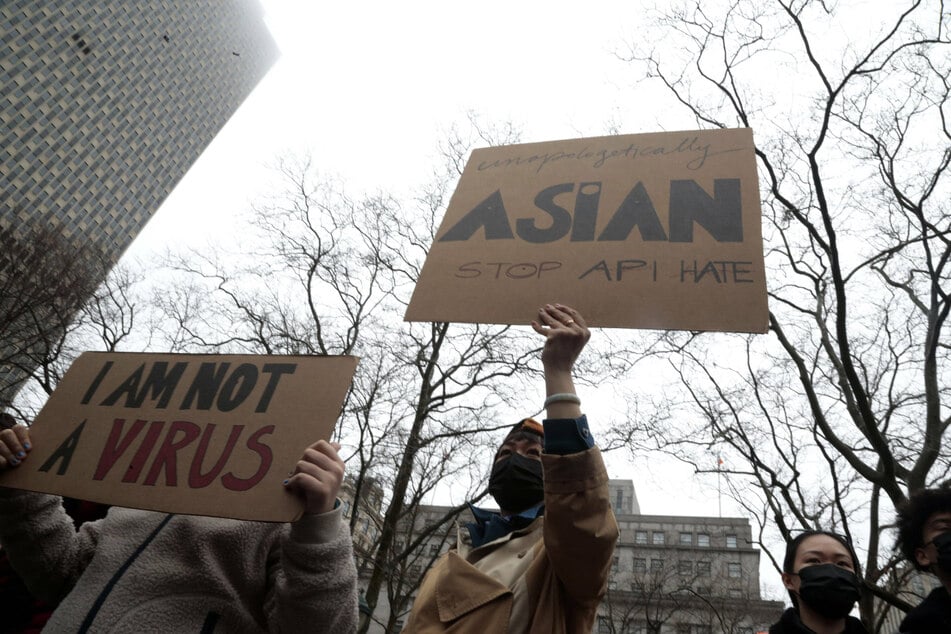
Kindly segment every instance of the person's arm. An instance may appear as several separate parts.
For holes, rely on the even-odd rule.
[[[544,472],[545,508],[544,538],[546,552],[556,574],[571,597],[583,604],[596,605],[605,591],[619,529],[610,505],[607,473],[599,449],[595,446],[575,390],[572,373],[575,362],[590,337],[590,333],[582,316],[573,308],[557,304],[541,308],[532,328],[547,338],[542,353],[546,387],[545,448],[542,457]]]
[[[54,605],[71,590],[94,554],[99,537],[99,522],[85,523],[78,532],[63,507],[61,497],[0,487],[0,543],[9,556],[12,565],[34,596]],[[0,470],[18,467],[28,459],[31,448],[28,428],[22,425],[0,430]]]
[[[573,379],[574,364],[590,337],[590,332],[582,315],[575,309],[559,304],[549,304],[539,310],[537,321],[533,321],[533,328],[546,339],[542,354],[546,391],[546,399],[544,404],[546,411],[544,453],[564,455],[589,450],[594,444],[586,419],[581,410]]]
[[[546,393],[545,404],[547,419],[575,419],[581,416],[580,400],[577,396],[572,375],[574,364],[590,337],[590,333],[582,316],[573,308],[559,304],[549,304],[539,309],[537,320],[531,323],[535,331],[546,337],[541,357],[544,370]]]
[[[293,524],[278,543],[279,552],[273,552],[269,560],[269,596],[265,607],[272,631],[298,631],[355,632],[357,625],[357,576],[350,533],[337,498],[344,473],[344,464],[338,454],[339,444],[319,441],[307,449],[292,475],[285,483],[286,487],[302,497],[305,503],[305,514]]]

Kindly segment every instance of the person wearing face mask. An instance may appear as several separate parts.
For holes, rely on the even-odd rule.
[[[916,607],[908,613],[898,629],[901,634],[918,634],[938,632],[951,632],[951,482],[947,482],[939,488],[923,490],[913,493],[905,503],[899,507],[897,520],[898,528],[897,548],[918,570],[934,574],[941,583]]]
[[[859,620],[849,615],[861,595],[861,585],[857,557],[850,543],[842,537],[830,532],[818,530],[809,530],[801,533],[788,542],[783,564],[782,580],[789,593],[793,606],[785,611],[780,620],[769,629],[769,634],[867,634],[867,630]]]
[[[403,634],[434,634],[440,632],[534,634],[572,634],[592,631],[599,604],[605,592],[619,529],[609,503],[608,475],[575,392],[572,376],[574,363],[590,336],[583,317],[571,307],[551,303],[540,309],[531,327],[545,339],[542,355],[547,397],[544,404],[547,416],[542,425],[530,418],[519,421],[508,432],[493,459],[488,490],[500,507],[499,513],[472,507],[475,522],[459,528],[455,547],[440,558],[423,579]]]

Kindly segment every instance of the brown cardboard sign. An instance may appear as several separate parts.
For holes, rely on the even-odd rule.
[[[303,503],[282,485],[309,444],[330,437],[358,361],[355,357],[158,354],[86,352],[75,361],[30,428],[33,449],[21,466],[0,474],[0,485],[79,498],[114,505],[168,512],[271,521],[291,521],[302,515]]]
[[[514,324],[528,324],[542,304],[558,302],[576,307],[592,326],[766,332],[768,321],[759,193],[752,130],[728,129],[602,137],[478,149],[472,152],[426,260],[405,317],[409,321],[443,321]]]

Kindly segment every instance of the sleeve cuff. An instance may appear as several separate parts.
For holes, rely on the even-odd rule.
[[[338,503],[333,510],[320,514],[305,514],[299,519],[291,524],[291,531],[290,536],[293,541],[303,544],[328,543],[334,540],[337,536],[342,518],[342,508]]]
[[[588,450],[595,445],[585,414],[576,419],[547,419],[543,421],[544,431],[544,454],[567,455]]]

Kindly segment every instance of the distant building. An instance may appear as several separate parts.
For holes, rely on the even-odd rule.
[[[918,571],[912,564],[907,564],[894,575],[889,581],[891,586],[899,588],[897,595],[914,607],[922,601],[936,588],[941,586],[940,580],[934,575],[928,572]],[[875,600],[875,622],[880,623],[879,632],[898,632],[899,625],[906,616],[905,612],[879,599]]]
[[[0,54],[0,156],[0,224],[6,230],[36,223],[57,226],[68,237],[96,242],[117,260],[162,202],[277,59],[277,48],[262,20],[262,12],[256,0],[163,0],[151,2],[90,2],[86,0],[8,0],[0,6],[0,30],[5,34]]]
[[[279,52],[262,19],[262,11],[256,0],[158,0],[146,2],[91,2],[87,0],[7,0],[0,4],[0,31],[4,36],[0,55],[0,248],[37,227],[53,227],[68,240],[95,245],[107,261],[115,263],[163,201],[276,60]],[[5,396],[0,384],[0,405]]]
[[[629,480],[610,480],[611,499],[621,532],[609,581],[609,589],[592,632],[598,634],[752,634],[766,630],[778,619],[784,607],[782,602],[762,600],[759,588],[759,550],[753,547],[751,527],[748,519],[641,515],[633,483]],[[437,530],[389,571],[395,582],[392,587],[413,589],[437,557],[454,545],[456,525],[450,524]],[[452,507],[424,506],[415,514],[412,528],[406,523],[398,538],[398,547],[402,548],[438,519],[453,511]],[[388,622],[390,598],[382,592],[369,632],[375,634],[388,632],[382,624]],[[361,584],[364,588],[372,569],[363,564],[360,568]],[[404,620],[398,617],[390,631],[399,632]],[[472,521],[471,513],[465,511],[459,516],[460,522]],[[354,539],[363,543],[364,537],[355,534]]]
[[[760,551],[753,546],[751,526],[747,518],[640,515],[632,480],[611,480],[611,497],[621,532],[615,554],[607,596],[602,603],[595,632],[601,634],[752,634],[766,630],[778,619],[784,608],[783,602],[763,600],[760,596]]]
[[[359,509],[354,508],[355,490],[358,482],[348,475],[344,480],[341,487],[340,496],[343,506],[343,514],[347,522],[351,522],[353,515],[358,515],[351,532],[358,566],[366,568],[368,561],[372,556],[375,545],[378,538],[381,520],[381,511],[383,503],[383,490],[374,478],[366,477],[360,485],[362,489],[359,496],[361,503]]]

